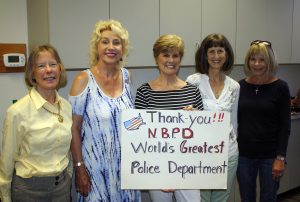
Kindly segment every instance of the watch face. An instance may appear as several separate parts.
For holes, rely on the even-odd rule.
[[[276,159],[283,161],[285,160],[285,157],[281,156],[277,156]]]

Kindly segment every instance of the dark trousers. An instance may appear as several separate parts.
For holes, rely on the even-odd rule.
[[[279,187],[279,181],[274,180],[272,174],[272,166],[275,158],[269,159],[254,159],[241,156],[239,158],[237,173],[237,177],[239,185],[240,193],[242,202],[256,202],[256,180],[259,175],[260,189],[260,202],[277,202],[277,191]]]
[[[14,175],[12,180],[11,195],[13,202],[71,202],[71,180],[69,176],[65,170],[64,172],[57,176],[44,177],[40,177],[22,178],[18,176]]]

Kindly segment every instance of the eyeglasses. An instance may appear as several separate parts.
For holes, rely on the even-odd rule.
[[[45,70],[47,67],[48,66],[52,69],[54,69],[58,67],[58,64],[54,62],[52,63],[43,63],[37,64],[36,68],[39,70]]]
[[[270,46],[268,47],[272,48],[271,42],[267,41],[259,40],[255,40],[251,42],[250,46],[254,45],[263,44],[266,46]]]

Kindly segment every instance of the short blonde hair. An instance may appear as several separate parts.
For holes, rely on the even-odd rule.
[[[34,47],[29,56],[27,64],[25,70],[25,82],[28,87],[32,87],[37,85],[36,81],[34,77],[34,69],[36,68],[37,64],[38,57],[39,57],[41,52],[45,52],[46,51],[50,53],[56,61],[60,69],[60,76],[58,86],[55,88],[58,89],[64,87],[67,83],[67,76],[66,71],[63,64],[61,59],[57,51],[53,46],[46,44],[44,45],[39,45],[35,47]]]
[[[92,33],[90,42],[89,51],[89,63],[91,67],[95,66],[98,62],[98,44],[100,40],[102,32],[106,30],[112,31],[112,32],[116,34],[120,37],[122,45],[122,52],[123,50],[122,61],[124,64],[125,60],[125,59],[129,52],[129,35],[127,30],[122,26],[120,22],[111,19],[111,20],[104,21],[100,21],[95,24],[95,27]]]
[[[246,55],[245,58],[245,64],[244,69],[245,73],[247,76],[251,76],[252,74],[249,64],[250,58],[255,55],[262,55],[266,64],[268,74],[273,75],[275,75],[276,74],[278,69],[278,65],[274,51],[271,46],[272,45],[267,45],[263,43],[255,43],[257,44],[252,44],[248,50]]]
[[[180,55],[180,58],[181,60],[184,55],[184,42],[182,38],[176,35],[168,34],[164,35],[161,35],[156,41],[153,46],[153,53],[155,60],[156,60],[160,53],[164,53],[168,52],[172,50],[178,50]]]

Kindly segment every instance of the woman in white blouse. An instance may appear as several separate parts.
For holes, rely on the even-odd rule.
[[[232,48],[226,37],[221,34],[209,34],[202,42],[195,55],[196,71],[198,73],[191,75],[187,78],[187,82],[197,86],[200,90],[203,101],[204,110],[226,111],[231,112],[231,125],[230,123],[231,130],[229,136],[228,172],[227,185],[227,190],[201,190],[201,202],[226,202],[229,197],[232,185],[236,172],[238,160],[237,131],[237,107],[239,95],[239,84],[231,78],[226,75],[233,67],[234,57]]]

